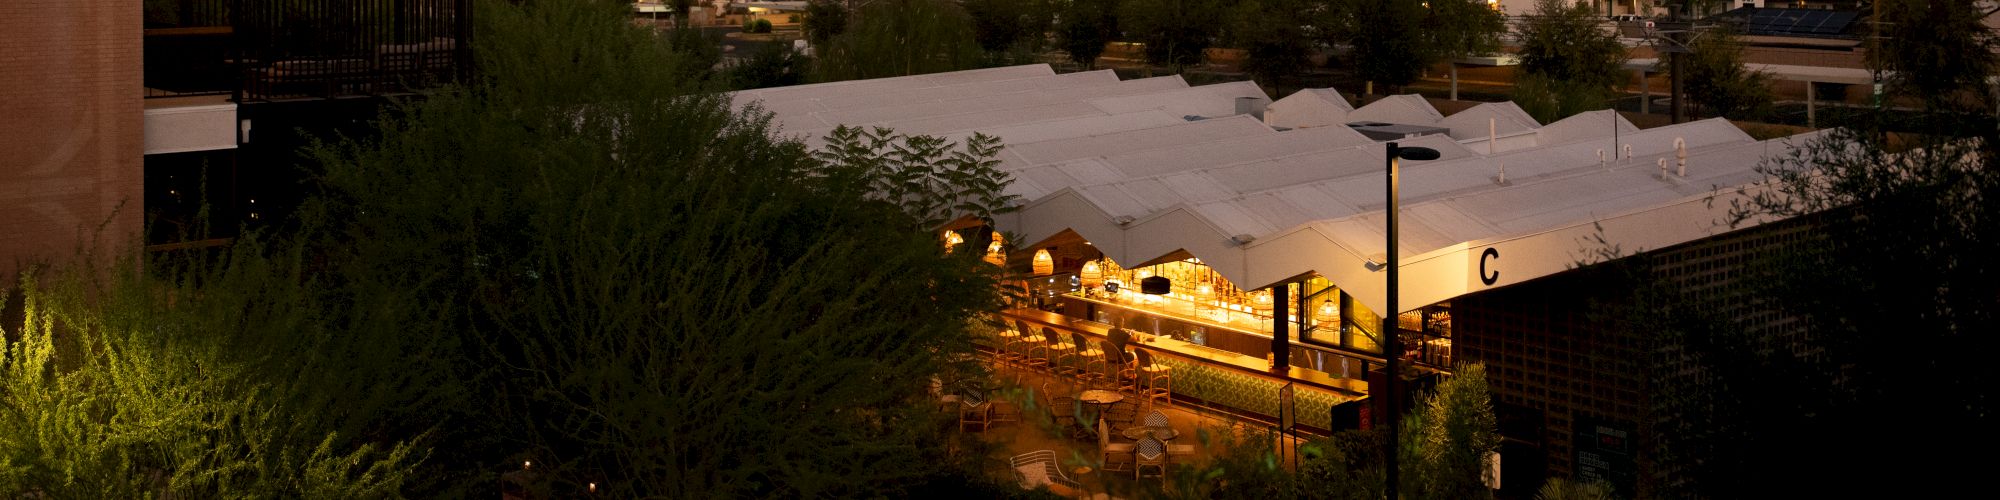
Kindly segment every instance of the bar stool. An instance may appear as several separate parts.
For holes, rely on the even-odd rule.
[[[1172,406],[1172,367],[1153,363],[1149,352],[1143,349],[1135,350],[1137,365],[1137,375],[1145,382],[1140,394],[1149,401],[1163,397],[1168,406]],[[1161,386],[1161,381],[1165,381],[1165,388]]]
[[[1061,335],[1049,327],[1042,327],[1042,336],[1045,342],[1045,348],[1048,369],[1050,373],[1060,375],[1075,369],[1074,367],[1063,366],[1062,359],[1073,358],[1076,354],[1076,348],[1064,342]]]
[[[1128,349],[1113,342],[1113,347],[1118,351],[1120,358],[1117,372],[1118,384],[1117,390],[1137,396],[1141,394],[1143,388],[1137,370],[1136,349]]]
[[[1080,366],[1076,377],[1088,384],[1094,382],[1100,383],[1106,378],[1104,374],[1106,365],[1104,356],[1106,351],[1091,347],[1083,335],[1079,332],[1071,332],[1072,343],[1076,348]],[[1089,369],[1093,365],[1097,366],[1095,370]]]
[[[1049,364],[1049,358],[1043,335],[1038,334],[1024,321],[1017,319],[1016,324],[1019,329],[1020,337],[1016,346],[1020,352],[1020,358],[1019,362],[1025,369],[1036,370],[1045,369]],[[1036,349],[1043,351],[1041,356],[1036,356]]]
[[[1014,324],[1004,324],[995,335],[1000,344],[996,348],[996,355],[1003,363],[1018,364],[1022,356],[1016,350],[1016,346],[1020,341],[1022,334],[1018,327],[1018,321]]]

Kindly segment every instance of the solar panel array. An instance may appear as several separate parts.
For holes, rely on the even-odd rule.
[[[1758,35],[1786,35],[1831,36],[1843,34],[1858,16],[1858,12],[1846,11],[1803,9],[1767,9],[1757,9],[1749,15],[1746,25],[1747,34]]]

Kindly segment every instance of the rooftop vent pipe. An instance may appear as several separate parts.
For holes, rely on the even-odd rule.
[[[1686,143],[1684,138],[1676,137],[1674,141],[1678,166],[1677,167],[1677,176],[1686,177],[1687,155]]]

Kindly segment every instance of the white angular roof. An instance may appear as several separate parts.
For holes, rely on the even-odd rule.
[[[887,126],[902,132],[936,134],[961,139],[977,131],[1003,138],[1002,167],[1016,177],[1008,191],[1026,200],[1022,208],[995,221],[1022,242],[1040,242],[1067,230],[1077,232],[1116,262],[1130,266],[1186,250],[1241,287],[1259,288],[1311,271],[1328,277],[1373,309],[1386,307],[1379,262],[1384,260],[1385,147],[1344,126],[1354,120],[1445,127],[1451,133],[1402,139],[1399,144],[1439,150],[1439,160],[1403,163],[1400,182],[1402,307],[1411,308],[1564,271],[1590,256],[1585,238],[1598,234],[1630,253],[1692,241],[1728,230],[1719,223],[1739,188],[1760,189],[1754,168],[1765,156],[1789,149],[1785,140],[1757,141],[1722,119],[1640,130],[1610,111],[1584,113],[1543,126],[1512,103],[1487,103],[1444,117],[1418,96],[1391,96],[1354,110],[1331,89],[1304,90],[1270,105],[1263,120],[1235,113],[1237,97],[1267,97],[1249,82],[1188,87],[1178,76],[1118,82],[1103,72],[1055,75],[1045,64],[735,93],[739,106],[761,100],[779,124],[811,126],[785,134],[821,134],[838,124]]]

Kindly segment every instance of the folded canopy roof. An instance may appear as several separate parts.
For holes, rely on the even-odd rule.
[[[1755,168],[1764,157],[1790,149],[1787,140],[1757,141],[1720,118],[1640,131],[1610,111],[1584,113],[1543,126],[1510,103],[1488,103],[1446,117],[1416,96],[1395,96],[1355,109],[1331,89],[1308,89],[1271,105],[1264,119],[1237,113],[1237,97],[1269,98],[1248,82],[1191,87],[1177,77],[1118,81],[1107,72],[1056,75],[1045,64],[735,93],[739,106],[762,100],[779,124],[807,126],[780,134],[810,137],[840,124],[886,126],[905,132],[963,137],[980,131],[1006,140],[1001,166],[1016,176],[1008,191],[1028,201],[995,222],[1021,242],[1040,242],[1067,230],[1078,233],[1115,261],[1129,266],[1186,251],[1246,290],[1263,287],[1307,273],[1325,275],[1376,311],[1384,308],[1384,146],[1345,127],[1352,119],[1444,127],[1451,132],[1403,139],[1403,145],[1437,148],[1442,159],[1401,165],[1401,305],[1411,308],[1564,271],[1594,256],[1596,235],[1629,253],[1697,240],[1723,231],[1729,199],[1758,188]]]

